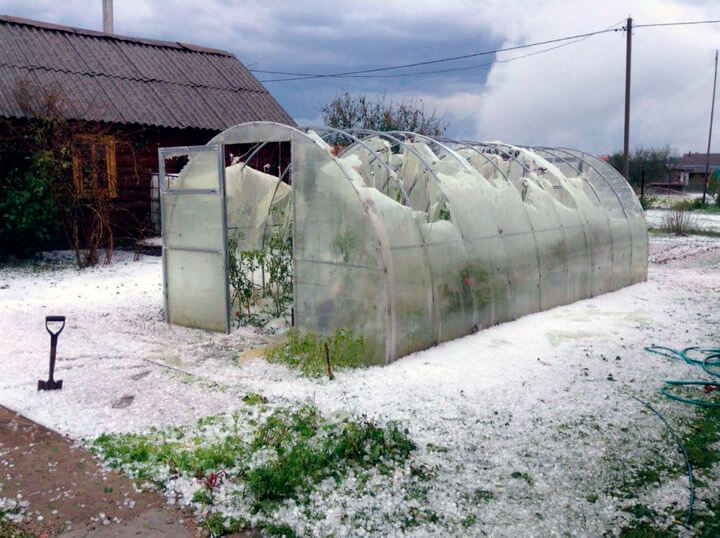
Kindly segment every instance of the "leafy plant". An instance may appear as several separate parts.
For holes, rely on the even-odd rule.
[[[703,203],[701,198],[694,198],[692,199],[680,200],[673,203],[670,209],[677,211],[690,211],[699,210],[705,208],[706,204]]]
[[[240,322],[251,316],[251,306],[255,303],[258,296],[257,287],[254,281],[254,273],[260,267],[261,251],[243,251],[238,248],[243,238],[242,232],[238,232],[228,239],[228,273],[231,290],[231,304],[240,306],[236,316]]]
[[[279,317],[286,311],[286,306],[292,303],[293,285],[292,246],[291,236],[283,237],[279,231],[273,230],[265,243],[263,260],[268,277],[266,289],[272,299],[274,307],[274,316]]]
[[[645,211],[652,208],[657,202],[657,197],[645,195],[639,198],[642,207]]]
[[[283,522],[276,508],[292,498],[299,506],[307,505],[311,495],[318,485],[329,479],[339,482],[352,470],[375,470],[381,474],[389,474],[399,465],[405,464],[417,446],[395,422],[381,426],[363,416],[360,420],[346,418],[327,419],[312,403],[280,407],[270,411],[251,405],[244,406],[231,416],[226,414],[202,418],[195,426],[155,429],[139,434],[104,434],[89,444],[109,465],[139,480],[152,481],[162,488],[168,488],[175,479],[191,478],[196,488],[184,499],[197,509],[199,519],[213,536],[236,532],[249,525],[244,518],[252,514],[253,525],[271,534],[292,536],[296,533]],[[230,517],[217,510],[232,498],[233,512],[244,517]]]
[[[297,369],[308,377],[319,377],[325,374],[325,343],[328,347],[332,369],[337,370],[347,368],[356,368],[362,365],[365,354],[365,343],[363,337],[355,337],[350,329],[339,329],[331,336],[324,336],[309,332],[304,333],[296,329],[291,329],[287,334],[287,341],[270,347],[265,354],[267,362],[284,364],[291,368]]]
[[[228,272],[231,289],[231,303],[239,308],[234,312],[239,325],[244,323],[257,326],[265,325],[270,320],[287,314],[292,303],[293,284],[292,247],[292,240],[290,236],[285,236],[278,230],[274,229],[265,239],[262,249],[250,250],[239,249],[244,235],[240,231],[228,238]],[[268,277],[266,283],[257,283],[256,276],[259,270]],[[269,298],[273,308],[266,308],[262,303]]]
[[[53,177],[52,169],[53,161],[45,151],[40,150],[27,155],[25,169],[13,168],[0,182],[0,243],[12,254],[25,257],[35,254],[45,242],[55,237],[58,230],[56,222],[58,211],[57,206],[52,196],[50,183]]]

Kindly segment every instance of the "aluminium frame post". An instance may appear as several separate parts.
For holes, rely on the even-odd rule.
[[[632,19],[630,16],[627,20],[626,33],[627,31],[626,42],[626,65],[625,88],[625,101],[624,124],[624,142],[623,165],[623,175],[628,183],[630,182],[629,173],[629,146],[630,112],[631,73],[632,39]]]
[[[221,206],[222,234],[223,244],[222,248],[224,279],[226,326],[226,334],[231,334],[231,310],[229,286],[229,264],[228,241],[227,211],[226,196],[225,156],[225,145],[219,142],[216,147],[218,166],[218,178],[219,198]]]
[[[165,322],[169,324],[168,295],[167,262],[167,253],[166,236],[164,226],[164,210],[163,212],[164,199],[167,191],[165,171],[165,153],[164,148],[158,148],[158,170],[159,176],[158,180],[159,194],[160,218],[160,228],[162,243],[163,284],[163,301]]]

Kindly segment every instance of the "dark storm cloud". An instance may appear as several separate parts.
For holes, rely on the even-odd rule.
[[[720,6],[712,2],[673,0],[606,0],[593,2],[533,1],[431,1],[411,0],[348,2],[331,1],[275,2],[215,0],[190,1],[115,0],[115,33],[194,43],[229,50],[251,69],[315,73],[329,73],[395,65],[550,39],[620,25],[631,12],[637,23],[720,18]],[[317,120],[319,106],[343,88],[355,93],[386,94],[397,99],[421,97],[428,108],[447,113],[450,135],[574,146],[600,153],[621,148],[624,77],[624,33],[611,33],[521,60],[469,70],[398,78],[344,78],[264,83],[282,104],[297,120]],[[720,45],[720,34],[715,26],[636,31],[634,44],[631,145],[669,144],[681,150],[702,148],[706,134],[712,75],[712,50]],[[96,29],[101,27],[101,0],[0,0],[0,13]],[[482,64],[495,60],[493,55],[417,69],[428,70]],[[259,79],[268,80],[284,76],[256,73]],[[507,60],[520,53],[501,53],[496,59]]]

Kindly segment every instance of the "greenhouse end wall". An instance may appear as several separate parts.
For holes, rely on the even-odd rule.
[[[208,142],[221,153],[223,145],[290,142],[292,185],[289,192],[292,238],[294,319],[297,328],[327,335],[344,328],[365,340],[367,363],[387,363],[407,354],[527,314],[607,292],[647,279],[648,231],[641,206],[627,182],[605,162],[577,150],[516,146],[425,137],[414,133],[381,133],[359,130],[347,132],[322,127],[304,131],[278,124],[260,122],[237,125]],[[256,208],[239,209],[246,183],[232,184],[244,175],[224,169],[222,188],[240,198],[228,204],[224,223],[247,230],[268,226]],[[192,175],[207,173],[208,166],[192,166],[192,159],[179,175],[175,188],[208,183]],[[181,215],[164,214],[164,236],[176,238],[186,224]],[[253,182],[252,200],[264,200],[261,213],[273,204],[275,194],[257,193],[257,185],[273,186],[273,179]],[[186,313],[169,317],[200,328],[208,325]],[[166,294],[194,296],[191,291],[174,290],[174,283],[167,279]],[[192,286],[188,279],[175,279],[179,286]],[[262,230],[248,236],[262,238]]]

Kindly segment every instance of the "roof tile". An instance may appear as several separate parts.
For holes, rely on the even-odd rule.
[[[244,66],[233,56],[226,52],[192,45],[124,37],[0,15],[0,115],[19,118],[24,114],[13,94],[17,81],[24,78],[36,84],[45,92],[61,87],[66,97],[66,111],[71,118],[120,123],[134,123],[172,127],[192,127],[220,130],[240,122],[263,120],[294,124],[290,116]]]

